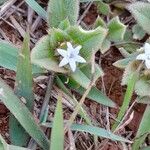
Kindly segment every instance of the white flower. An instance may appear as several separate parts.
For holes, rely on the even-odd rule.
[[[0,95],[3,95],[4,94],[3,89],[4,88],[0,88]]]
[[[146,67],[149,69],[150,69],[150,44],[149,43],[145,43],[144,48],[145,53],[140,54],[135,58],[138,60],[144,60],[145,62]]]
[[[63,58],[60,63],[59,66],[60,67],[64,66],[68,64],[70,65],[72,71],[74,72],[76,69],[76,62],[83,63],[87,62],[86,61],[83,57],[79,56],[79,52],[82,47],[80,45],[75,48],[73,48],[72,44],[69,42],[67,42],[67,50],[61,49],[57,49],[58,53],[62,56],[63,56]]]

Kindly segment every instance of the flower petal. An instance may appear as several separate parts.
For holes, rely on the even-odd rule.
[[[74,72],[76,69],[76,64],[74,59],[70,59],[69,61],[69,65],[70,65],[72,71]]]
[[[86,63],[86,60],[82,57],[78,55],[76,57],[76,61],[82,63]]]
[[[67,51],[68,57],[73,51],[74,53],[74,49],[71,43],[69,42],[67,42]]]
[[[61,67],[67,64],[69,63],[67,62],[69,62],[67,58],[64,57],[59,64],[59,67]]]
[[[79,46],[77,46],[74,50],[75,54],[79,54],[79,52],[82,47],[80,44]]]
[[[69,42],[67,42],[67,46],[69,49],[73,49],[73,47],[71,43]]]
[[[62,56],[65,57],[67,55],[67,51],[62,49],[57,49],[58,53]]]
[[[148,54],[150,54],[150,44],[149,43],[145,43],[144,48],[146,56]]]
[[[143,53],[144,54],[140,54],[135,58],[138,60],[145,60],[146,59],[146,55]]]
[[[150,68],[150,60],[146,60],[145,63],[146,66],[149,70]]]

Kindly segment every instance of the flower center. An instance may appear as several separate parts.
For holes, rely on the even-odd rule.
[[[76,56],[72,53],[70,53],[69,57],[70,59],[75,57]]]

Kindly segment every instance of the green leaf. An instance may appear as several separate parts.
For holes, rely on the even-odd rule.
[[[141,44],[137,42],[136,43],[133,39],[133,34],[131,29],[127,29],[125,33],[124,38],[122,42],[115,43],[115,45],[118,49],[123,48],[129,53],[131,54],[135,52],[136,52],[136,50],[140,48],[142,46],[142,42]]]
[[[69,90],[69,88],[68,90],[62,81],[59,77],[58,78],[57,76],[55,81],[58,87],[66,94],[68,98],[74,105],[75,107],[78,103],[78,102],[73,96]],[[80,107],[80,109],[79,114],[80,114],[83,119],[84,117],[84,121],[85,120],[87,124],[92,125],[91,119],[90,118],[86,111],[85,111],[83,107]]]
[[[7,1],[9,0],[0,0],[0,5],[1,5]]]
[[[114,131],[121,121],[127,110],[129,106],[134,90],[135,84],[138,79],[139,73],[137,71],[133,72],[133,73],[129,75],[129,78],[127,84],[127,88],[124,98],[123,103],[121,107],[118,115],[116,120],[119,121],[115,123],[112,128],[113,130]]]
[[[1,66],[8,69],[16,71],[17,69],[17,59],[19,54],[19,50],[11,43],[5,42],[7,41],[0,40],[0,66]],[[43,73],[46,72],[42,69],[34,65],[32,65],[33,73],[34,74],[39,73]]]
[[[24,39],[22,48],[20,52],[19,53],[18,61],[17,66],[16,79],[16,83],[15,92],[18,97],[24,97],[26,100],[26,105],[29,109],[31,111],[33,110],[34,100],[34,96],[32,86],[33,88],[33,81],[32,72],[32,68],[30,58],[30,48],[29,44],[30,42],[29,35],[26,35]]]
[[[90,61],[93,51],[94,52],[96,53],[101,47],[102,44],[107,34],[107,30],[101,27],[99,27],[93,30],[87,31],[84,30],[80,27],[74,26],[76,27],[70,27],[67,31],[73,41],[77,44],[82,45],[82,49],[80,51],[81,56],[85,58],[88,61]]]
[[[105,138],[110,139],[114,141],[119,141],[123,142],[132,143],[131,141],[117,135],[116,135],[113,133],[102,128],[97,127],[88,125],[85,125],[73,124],[71,127],[72,130],[76,131],[85,132],[99,136]]]
[[[25,0],[25,1],[35,12],[45,20],[47,19],[47,14],[45,10],[34,0]]]
[[[49,149],[49,142],[47,138],[43,132],[35,121],[31,113],[28,109],[20,100],[14,93],[10,87],[6,84],[5,83],[1,78],[0,80],[0,90],[1,88],[0,98],[1,100],[4,104],[10,111],[15,117],[22,126],[37,143],[45,150]]]
[[[140,78],[136,83],[135,87],[135,91],[137,94],[138,95],[143,97],[144,96],[150,96],[150,91],[149,93],[150,89],[150,85],[149,81],[145,78]]]
[[[129,63],[135,60],[138,54],[139,53],[134,53],[132,54],[131,54],[126,58],[119,60],[112,64],[115,65],[113,66],[120,68],[121,69],[125,69],[128,65]]]
[[[137,99],[137,103],[148,104],[150,104],[150,97],[149,96],[146,96],[142,97],[138,97]]]
[[[115,108],[116,106],[116,104],[106,96],[98,89],[95,87],[93,87],[89,93],[87,97],[88,98],[100,104],[102,104],[106,106]],[[74,90],[80,94],[83,95],[85,91],[85,88],[80,87],[80,85],[76,85],[78,84],[73,80],[70,79],[68,83],[67,82],[68,87],[69,87],[73,90]],[[72,96],[69,92],[68,94],[68,89],[66,92],[66,90],[64,91],[64,88],[61,88],[63,87],[57,84],[66,94],[72,97]],[[61,79],[62,81],[61,82],[63,83],[67,80],[62,79],[62,76]]]
[[[135,73],[138,68],[140,64],[140,62],[135,60],[135,61],[130,62],[127,67],[126,67],[124,72],[123,75],[121,84],[123,85],[127,85],[131,77],[130,76]]]
[[[99,2],[97,2],[97,7],[98,13],[105,15],[109,15],[109,14],[111,11],[109,5],[101,1]]]
[[[130,54],[127,50],[122,47],[118,48],[118,49],[122,56],[126,58],[130,56]]]
[[[108,24],[108,29],[109,29],[108,33],[108,37],[111,41],[115,41],[114,42],[123,40],[126,29],[126,26],[122,23],[120,22],[119,17],[116,17],[112,19]]]
[[[0,150],[30,150],[30,149],[16,146],[7,144],[1,135],[0,136]]]
[[[140,150],[150,150],[150,146],[146,147],[145,147]]]
[[[53,124],[51,136],[50,149],[51,150],[63,150],[64,148],[64,130],[63,119],[63,115],[62,104],[61,99],[59,96],[55,112]]]
[[[64,69],[59,67],[59,65],[56,58],[54,56],[54,51],[51,47],[50,42],[50,36],[48,35],[46,36],[45,36],[41,38],[33,49],[31,53],[31,59],[32,63],[37,65],[48,70],[50,70],[56,72],[66,73],[67,71]]]
[[[103,19],[99,16],[98,16],[93,26],[94,29],[100,26],[104,28],[107,28],[107,26]]]
[[[57,28],[61,22],[67,18],[68,18],[69,21],[71,25],[75,25],[77,21],[79,10],[79,0],[49,0],[48,9],[48,22],[50,27],[55,27]]]
[[[132,30],[133,34],[133,38],[136,40],[142,40],[146,34],[146,32],[137,24],[133,26]]]
[[[150,107],[148,104],[147,106],[143,116],[139,127],[137,132],[135,140],[132,147],[132,150],[136,150],[139,149],[139,148],[144,141],[146,137],[150,132],[150,118],[149,120],[150,112]]]
[[[115,108],[116,106],[116,104],[106,96],[98,89],[95,87],[93,87],[89,93],[87,97],[88,98],[100,104],[102,104],[106,106]],[[73,80],[71,79],[70,78],[69,83],[67,83],[68,86],[73,90],[74,90],[80,94],[83,95],[85,91],[85,88],[84,88],[79,85],[77,87],[77,84],[71,84],[76,81]],[[65,82],[64,80],[63,82]]]
[[[80,69],[77,69],[75,72],[70,75],[72,79],[76,81],[78,84],[86,89],[87,89],[87,88],[91,81],[90,81],[92,78],[91,70],[90,66],[86,66]],[[104,75],[103,71],[100,69],[98,65],[96,65],[95,68],[95,73],[94,77],[96,81],[99,77]]]
[[[84,132],[98,136],[104,138],[110,139],[114,141],[126,142],[127,143],[132,143],[132,141],[126,139],[113,133],[110,131],[108,131],[102,128],[97,127],[90,125],[84,125],[76,124],[72,124],[71,126],[71,130],[75,131]],[[44,125],[42,126],[48,127],[48,128],[52,126],[50,123],[45,123],[41,125]]]
[[[109,40],[105,39],[103,42],[100,50],[102,54],[106,53],[110,48],[111,46],[111,42]]]
[[[59,24],[58,28],[62,29],[60,30],[65,30],[70,27],[70,23],[68,19],[69,18],[66,19]]]
[[[21,50],[19,53],[18,61],[17,65],[16,80],[16,84],[15,92],[18,97],[23,98],[25,99],[26,103],[26,105],[31,112],[33,110],[34,98],[33,92],[32,89],[32,79],[33,81],[32,74],[32,70],[30,60],[30,56],[29,39],[29,35],[26,35],[24,39],[23,45]],[[22,146],[26,146],[29,140],[29,136],[19,123],[12,114],[9,118],[9,130],[11,142],[15,145]]]
[[[126,85],[130,79],[130,77],[133,73],[134,75],[134,71],[135,73],[139,65],[139,62],[135,61],[133,61],[129,63],[125,69],[124,74],[123,72],[122,83],[120,84],[125,85]]]
[[[0,41],[0,64],[1,66],[11,70],[16,70],[17,59],[18,53],[18,49],[11,44],[5,41],[1,40]]]
[[[71,79],[69,81],[68,86],[82,95],[83,94],[84,94],[86,88],[87,88],[91,81],[90,80],[92,79],[91,68],[90,70],[89,66],[84,66],[83,68],[79,69],[77,69],[74,73],[70,75],[71,77]],[[88,99],[89,97],[90,99],[95,101],[101,104],[112,107],[116,107],[115,103],[111,101],[111,100],[100,91],[97,88],[93,87],[89,93],[88,95]],[[96,66],[95,79],[98,79],[99,77],[104,75],[102,70],[101,69],[97,64]],[[72,81],[78,83],[76,84],[72,84]],[[77,87],[76,85],[78,84],[79,86]]]
[[[150,21],[150,12],[149,14],[150,10],[150,3],[140,2],[136,2],[131,4],[128,6],[128,8],[129,10],[134,17],[137,21],[140,26],[149,34],[150,34],[150,27],[149,29]]]
[[[98,89],[95,87],[93,87],[89,93],[87,97],[88,98],[100,104],[102,104],[106,106],[115,108],[116,106],[116,104],[106,96]],[[74,90],[80,94],[83,95],[85,91],[85,89],[81,87],[75,89],[74,87]]]

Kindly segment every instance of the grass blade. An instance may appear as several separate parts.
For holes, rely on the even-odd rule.
[[[32,112],[34,100],[34,97],[32,89],[32,79],[33,81],[32,74],[32,70],[30,60],[30,56],[29,39],[29,35],[26,35],[24,39],[23,45],[21,50],[19,54],[17,66],[16,83],[16,87],[15,92],[17,96],[25,99],[27,108]],[[26,146],[26,145],[29,140],[29,136],[27,133],[13,115],[11,115],[9,119],[9,129],[10,137],[12,144],[20,146]]]
[[[150,114],[150,106],[148,105],[145,111],[139,127],[137,132],[135,140],[133,145],[132,150],[136,150],[139,149],[140,145],[144,142],[145,139],[148,134],[149,132],[150,134],[150,118],[149,120]]]
[[[116,128],[120,123],[120,122],[125,114],[125,113],[129,106],[130,100],[131,102],[132,95],[134,91],[135,84],[137,80],[138,76],[138,72],[134,72],[136,73],[131,74],[131,76],[129,80],[127,85],[127,89],[125,95],[122,106],[121,106],[117,119],[115,119],[119,122],[117,122],[113,125],[112,130],[114,131]]]
[[[102,128],[97,127],[88,125],[84,125],[74,124],[71,126],[71,130],[83,132],[85,132],[99,136],[105,138],[110,139],[114,141],[118,141],[123,142],[132,143],[131,141],[117,135],[116,135],[113,133]]]
[[[52,129],[51,138],[50,150],[63,150],[64,148],[64,132],[63,117],[63,113],[62,106],[61,97],[59,97],[58,100],[56,109],[54,117],[53,125]]]
[[[132,143],[132,141],[126,139],[120,136],[115,134],[110,131],[108,131],[105,129],[97,127],[90,125],[84,125],[76,124],[72,124],[71,126],[71,130],[75,131],[84,132],[94,135],[105,138],[110,139],[114,141],[126,142],[127,143]],[[52,126],[52,124],[50,123],[43,123],[42,125],[46,127],[51,128]]]
[[[116,106],[116,104],[106,96],[99,90],[95,87],[92,87],[92,88],[87,97],[88,98],[100,104],[102,104],[109,107],[115,108]],[[81,87],[74,89],[75,91],[82,95],[84,93],[85,89]]]
[[[25,0],[25,1],[35,12],[45,20],[47,19],[47,14],[45,10],[34,0]]]
[[[5,83],[1,78],[0,80],[0,98],[1,100],[4,104],[10,111],[15,117],[22,126],[36,142],[45,150],[49,149],[49,142],[47,138],[43,132],[35,121],[31,113],[28,109],[20,100],[14,93],[10,87],[6,84]]]

